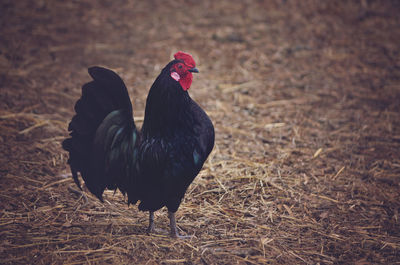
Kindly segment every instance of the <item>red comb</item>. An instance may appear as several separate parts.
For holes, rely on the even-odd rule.
[[[186,65],[192,68],[196,66],[196,64],[193,58],[190,54],[180,51],[179,51],[173,55],[176,60],[183,60]]]

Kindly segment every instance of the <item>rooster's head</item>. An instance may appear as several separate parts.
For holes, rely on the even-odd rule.
[[[174,56],[176,63],[173,64],[170,69],[170,75],[175,81],[179,82],[182,87],[182,89],[186,91],[190,88],[192,81],[193,78],[192,73],[197,73],[199,72],[197,68],[196,69],[196,64],[193,58],[190,54],[180,51],[179,50]]]

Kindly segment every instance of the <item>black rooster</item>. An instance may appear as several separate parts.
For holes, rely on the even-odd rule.
[[[177,237],[175,214],[188,187],[199,172],[214,146],[214,127],[208,116],[188,94],[193,78],[192,73],[198,71],[191,55],[183,52],[179,52],[174,55],[175,59],[166,65],[151,87],[147,98],[144,121],[141,131],[137,129],[134,122],[131,102],[125,84],[117,74],[110,70],[99,67],[89,68],[89,73],[94,80],[82,86],[82,97],[76,102],[75,109],[76,113],[69,125],[70,137],[63,141],[63,148],[69,152],[69,163],[74,181],[81,188],[77,173],[80,173],[88,189],[102,201],[102,195],[105,189],[118,189],[124,194],[128,194],[128,204],[135,204],[140,200],[139,209],[143,211],[150,211],[148,232],[154,232],[154,211],[166,206],[170,220],[171,236]]]

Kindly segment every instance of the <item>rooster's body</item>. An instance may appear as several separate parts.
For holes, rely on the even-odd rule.
[[[70,123],[69,127],[71,137],[63,141],[63,147],[70,153],[69,162],[73,178],[79,187],[78,173],[79,171],[88,189],[102,201],[102,195],[105,189],[118,189],[123,193],[128,195],[128,204],[135,204],[140,200],[139,209],[150,212],[149,232],[153,232],[153,212],[165,206],[168,208],[171,225],[171,235],[176,237],[175,214],[189,185],[200,171],[214,144],[214,128],[208,116],[190,97],[187,91],[192,83],[192,72],[197,72],[193,58],[188,54],[179,51],[174,58],[162,71],[150,89],[146,104],[145,116],[141,132],[136,128],[133,117],[131,101],[123,81],[117,74],[104,68],[93,67],[88,70],[93,80],[82,87],[82,95],[75,105],[76,114]]]

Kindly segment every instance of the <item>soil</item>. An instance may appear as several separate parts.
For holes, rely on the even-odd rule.
[[[238,1],[124,1],[120,0],[82,1],[22,1],[3,0],[0,4],[0,240],[0,264],[321,264],[400,264],[400,258],[400,148],[400,5],[398,1],[317,1],[254,0]],[[106,191],[104,204],[85,190],[88,201],[70,190],[74,187],[67,164],[68,155],[61,147],[61,141],[68,135],[67,126],[74,113],[73,105],[80,96],[82,84],[90,80],[86,69],[95,64],[115,70],[126,82],[133,105],[135,118],[139,126],[143,118],[148,89],[162,68],[179,49],[193,54],[200,72],[194,79],[190,94],[209,114],[216,128],[216,146],[200,174],[191,185],[177,213],[178,232],[192,237],[185,240],[172,239],[167,235],[168,221],[165,209],[155,213],[157,233],[146,235],[147,213],[139,212],[136,206],[127,207],[126,200],[119,192]]]

